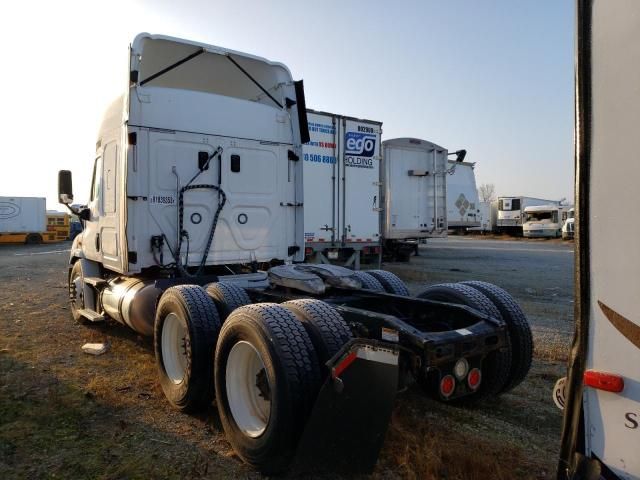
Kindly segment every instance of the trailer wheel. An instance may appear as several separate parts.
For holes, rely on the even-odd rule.
[[[461,304],[475,309],[497,319],[502,319],[500,312],[490,299],[478,290],[462,284],[447,283],[430,286],[417,295],[418,298]],[[507,348],[503,350],[495,350],[489,353],[483,361],[482,372],[482,383],[475,394],[460,399],[457,403],[474,403],[499,394],[503,389],[507,381],[511,367],[511,349]]]
[[[39,234],[35,233],[32,233],[28,234],[25,240],[25,243],[30,245],[41,244],[42,242],[42,236]]]
[[[215,357],[215,381],[217,404],[220,416],[227,438],[236,452],[244,461],[265,473],[271,474],[280,472],[287,468],[293,456],[320,386],[320,371],[313,345],[304,328],[291,311],[277,304],[263,303],[240,307],[231,314],[223,325],[217,345]]]
[[[195,412],[203,409],[211,404],[214,392],[213,375],[213,353],[220,329],[220,320],[215,305],[202,287],[195,285],[179,285],[167,289],[161,297],[156,312],[154,328],[154,346],[161,387],[168,401],[177,409],[184,412]]]
[[[69,302],[71,315],[76,322],[84,323],[84,318],[79,314],[79,310],[84,308],[84,285],[82,265],[81,261],[77,260],[70,269],[68,280]]]
[[[462,282],[476,289],[488,297],[495,305],[500,312],[507,325],[512,348],[512,365],[508,380],[501,392],[509,391],[521,383],[527,375],[531,367],[533,352],[533,339],[529,323],[522,309],[509,293],[497,286],[487,282],[477,281]]]
[[[216,283],[211,283],[206,286],[206,292],[212,299],[216,305],[222,321],[223,321],[236,309],[242,306],[250,304],[251,301],[245,289],[229,282],[214,282]]]
[[[362,284],[362,288],[370,290],[377,292],[386,292],[383,286],[377,278],[370,274],[366,272],[362,271],[354,271],[354,276],[360,280]]]
[[[393,273],[383,270],[369,270],[366,272],[377,279],[387,293],[389,293],[404,296],[409,296],[409,292],[408,289],[403,281]]]
[[[302,323],[314,346],[321,368],[348,342],[352,339],[352,334],[347,324],[336,310],[329,303],[314,299],[301,299],[286,302],[281,305],[291,311]]]

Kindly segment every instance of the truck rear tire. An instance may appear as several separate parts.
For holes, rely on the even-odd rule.
[[[331,358],[347,343],[352,339],[352,334],[347,324],[336,310],[329,303],[314,299],[302,299],[285,302],[281,305],[291,311],[303,325],[313,344],[320,366],[324,370],[325,363]]]
[[[497,396],[503,389],[508,380],[511,367],[511,347],[500,350],[495,350],[489,353],[483,361],[482,370],[482,381],[476,393],[469,396],[460,398],[457,403],[466,404],[476,403],[489,397]],[[502,317],[498,309],[489,298],[476,289],[463,284],[448,283],[430,286],[416,296],[420,298],[459,304],[473,308],[494,318],[502,320]]]
[[[495,305],[500,312],[507,325],[512,349],[512,364],[508,380],[501,392],[506,392],[514,388],[522,382],[527,375],[531,367],[533,352],[533,339],[529,323],[524,313],[519,305],[511,295],[503,289],[490,283],[481,281],[468,281],[462,283],[476,289],[488,297]]]
[[[377,279],[387,293],[403,296],[410,296],[409,291],[404,282],[393,273],[383,270],[370,270],[366,272]]]
[[[217,282],[206,285],[206,291],[216,305],[218,311],[222,322],[236,309],[242,306],[249,305],[251,301],[246,291],[240,286],[227,282]]]
[[[191,413],[207,408],[212,402],[214,393],[213,370],[213,356],[216,343],[220,330],[220,320],[214,303],[202,287],[195,285],[180,285],[169,288],[162,294],[156,312],[154,328],[154,346],[161,387],[168,401],[180,411]]]
[[[227,438],[238,455],[246,462],[266,474],[279,473],[286,469],[294,456],[298,442],[320,387],[320,370],[313,345],[304,328],[291,311],[277,304],[263,303],[240,307],[231,314],[223,325],[217,345],[215,357],[215,379],[217,406]]]
[[[362,284],[362,288],[370,290],[377,292],[386,292],[383,286],[377,278],[367,272],[361,271],[354,271],[354,276],[360,280]]]

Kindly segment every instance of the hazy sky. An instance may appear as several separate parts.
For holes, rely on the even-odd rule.
[[[76,201],[87,200],[97,132],[104,107],[127,86],[127,47],[136,34],[143,31],[166,34],[240,50],[285,63],[296,78],[304,78],[308,107],[382,121],[383,139],[404,136],[422,137],[451,149],[467,148],[467,160],[476,162],[477,183],[495,183],[498,195],[525,195],[555,199],[573,196],[573,0],[467,0],[397,2],[367,1],[172,1],[56,1],[3,3],[0,22],[2,114],[0,118],[3,157],[0,175],[0,195],[47,196],[48,208],[62,209],[56,198],[57,170],[72,169]]]

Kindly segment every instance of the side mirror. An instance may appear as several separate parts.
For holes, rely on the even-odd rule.
[[[300,80],[294,82],[294,88],[295,88],[297,112],[300,135],[302,144],[306,144],[310,141],[310,137],[307,117],[306,104],[303,82],[304,81]]]
[[[58,190],[59,202],[66,205],[70,205],[73,201],[72,180],[72,176],[71,171],[67,170],[60,170],[58,174]]]
[[[467,151],[463,149],[455,152],[456,158],[456,162],[463,162],[466,156],[467,152]]]

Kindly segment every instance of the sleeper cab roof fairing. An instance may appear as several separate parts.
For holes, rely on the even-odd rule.
[[[151,76],[203,49],[203,53],[185,62],[148,82],[148,86],[172,88],[199,91],[249,100],[277,107],[271,99],[261,91],[259,87],[248,78],[247,74],[251,76],[271,94],[275,96],[280,85],[289,83],[293,81],[291,73],[284,64],[270,61],[264,58],[216,46],[168,36],[140,33],[135,38],[131,46],[131,70],[138,70],[138,82],[143,82]],[[234,62],[247,72],[243,73]],[[282,104],[284,99],[280,98]]]

